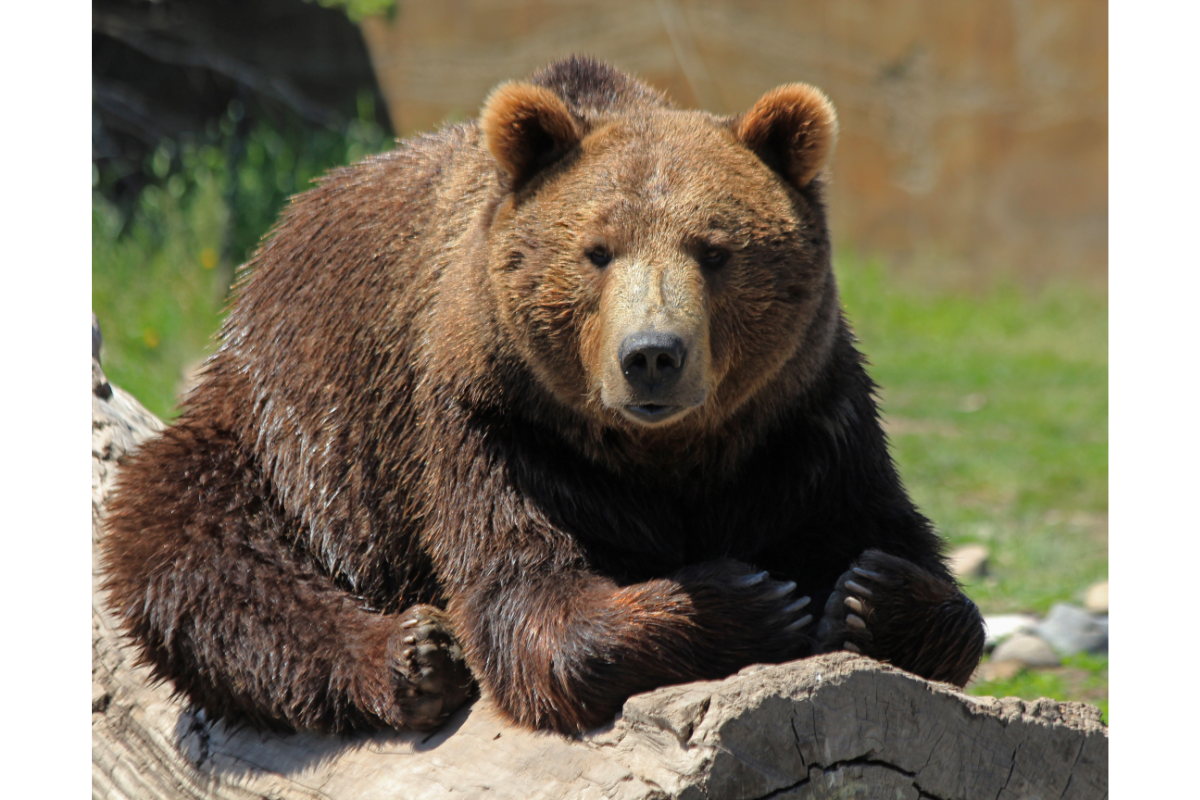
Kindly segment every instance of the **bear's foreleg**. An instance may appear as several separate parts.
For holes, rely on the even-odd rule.
[[[821,651],[852,650],[889,663],[925,678],[965,686],[981,659],[985,639],[982,618],[975,604],[961,592],[956,584],[909,561],[877,550],[868,550],[838,581],[827,603],[817,631]]]
[[[147,445],[122,468],[120,487],[110,505],[102,547],[110,604],[157,677],[171,680],[178,691],[216,718],[249,722],[261,727],[339,732],[385,727],[433,728],[467,698],[473,684],[443,612],[418,605],[397,616],[364,611],[361,601],[340,588],[289,540],[292,523],[269,500],[269,487],[231,434],[185,420]]]
[[[750,663],[779,662],[809,654],[811,644],[807,634],[812,619],[806,598],[794,597],[795,583],[777,581],[737,561],[715,561],[682,570],[670,577],[622,587],[581,569],[555,570],[549,564],[529,565],[510,575],[500,572],[449,604],[474,670],[499,707],[513,720],[525,726],[575,733],[612,719],[629,695],[674,683],[723,677]]]

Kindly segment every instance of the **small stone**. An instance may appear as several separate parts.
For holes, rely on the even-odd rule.
[[[979,682],[984,682],[996,680],[1009,680],[1015,677],[1026,666],[1024,662],[1014,659],[1009,659],[1001,661],[992,660],[981,664],[974,677]]]
[[[1104,581],[1093,585],[1087,590],[1084,601],[1084,606],[1087,611],[1092,614],[1107,615],[1109,610],[1108,597],[1108,582]]]
[[[1003,642],[997,647],[992,656],[992,662],[1010,661],[1017,661],[1027,666],[1034,667],[1046,667],[1057,666],[1061,663],[1057,655],[1047,642],[1037,636],[1029,634],[1018,634]]]
[[[1038,623],[1038,619],[1032,615],[1024,614],[1004,614],[1000,615],[985,616],[984,621],[986,634],[985,647],[989,650],[1016,633],[1033,633]]]
[[[1038,625],[1036,633],[1059,653],[1066,656],[1086,651],[1095,652],[1107,649],[1107,620],[1098,619],[1077,606],[1060,603],[1054,606],[1048,616]]]
[[[1087,652],[1096,653],[1108,653],[1108,615],[1098,615],[1093,617],[1093,623],[1097,632],[1102,632],[1104,639],[1103,643],[1092,648]]]
[[[990,554],[988,548],[982,545],[974,544],[957,548],[949,554],[949,565],[952,572],[959,581],[973,580],[986,574],[987,562]]]

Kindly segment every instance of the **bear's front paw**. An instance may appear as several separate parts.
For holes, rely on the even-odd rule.
[[[822,618],[817,630],[820,652],[844,650],[879,658],[872,634],[872,622],[876,621],[875,609],[877,601],[884,590],[880,585],[883,581],[883,574],[856,566],[842,575],[837,582],[835,589],[826,604]]]
[[[409,608],[399,618],[399,632],[393,635],[389,648],[389,657],[401,719],[401,727],[428,731],[437,727],[469,698],[474,689],[474,680],[465,663],[461,646],[452,633],[445,612],[429,605],[417,605]]]
[[[745,593],[741,601],[756,609],[755,614],[760,623],[777,632],[778,636],[791,641],[800,642],[806,640],[808,628],[813,619],[810,606],[810,598],[806,596],[797,598],[795,594],[796,583],[792,581],[780,581],[771,579],[767,571],[744,575],[734,581],[738,590]]]
[[[975,605],[961,593],[953,581],[938,576],[904,559],[873,550],[865,553],[854,566],[839,578],[827,603],[817,630],[818,652],[848,650],[887,662],[926,678],[964,685],[981,658],[984,638],[982,619]]]
[[[721,560],[688,567],[676,574],[676,578],[693,605],[695,622],[712,633],[714,650],[724,654],[722,666],[734,670],[751,663],[775,663],[807,655],[812,651],[811,626],[813,618],[809,597],[796,596],[797,585],[794,581],[773,579],[768,571],[757,571],[741,561]]]

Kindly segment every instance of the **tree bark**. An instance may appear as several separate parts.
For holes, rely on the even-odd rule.
[[[1087,800],[1107,797],[1108,734],[1098,710],[1085,704],[972,697],[862,657],[839,653],[773,666],[752,666],[725,680],[670,686],[629,699],[614,723],[574,739],[516,729],[501,721],[486,697],[460,710],[436,733],[389,732],[343,739],[309,734],[282,736],[212,723],[173,696],[169,685],[154,685],[116,629],[97,587],[95,554],[106,497],[112,486],[118,459],[163,426],[132,397],[108,383],[95,356],[98,339],[93,331],[93,798],[277,798],[289,800],[443,797],[534,798],[721,798],[738,799],[905,798],[909,800],[1013,800],[1036,797]]]

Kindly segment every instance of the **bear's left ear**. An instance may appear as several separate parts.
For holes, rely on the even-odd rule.
[[[733,121],[733,134],[770,167],[778,172],[798,188],[806,187],[824,166],[832,154],[838,131],[836,112],[823,92],[807,84],[788,84],[767,92],[748,112]]]
[[[485,102],[480,118],[480,125],[487,148],[511,178],[514,192],[523,187],[539,172],[577,144],[581,138],[579,128],[563,101],[547,88],[523,82],[507,82],[495,88]]]

